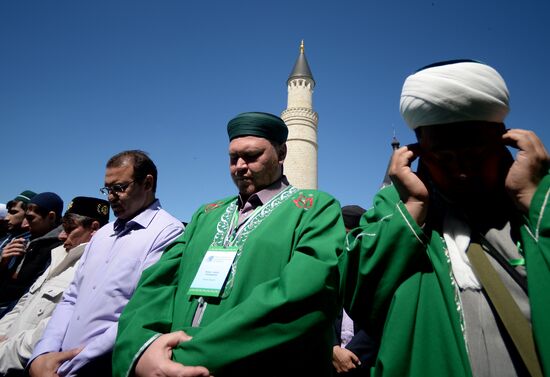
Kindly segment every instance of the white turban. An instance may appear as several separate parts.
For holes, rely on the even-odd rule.
[[[429,67],[419,71],[407,78],[403,86],[400,103],[400,110],[403,117],[411,129],[416,129],[417,127],[466,121],[484,121],[502,123],[509,111],[509,94],[504,80],[496,70],[482,63],[467,61],[463,61]]]

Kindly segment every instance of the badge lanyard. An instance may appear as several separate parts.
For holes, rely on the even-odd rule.
[[[188,295],[195,296],[227,297],[231,290],[242,250],[248,236],[277,206],[286,200],[298,190],[290,185],[273,197],[262,206],[258,206],[246,220],[238,227],[238,208],[235,201],[228,208],[218,224],[218,230],[211,245],[204,256],[198,271],[188,291]],[[226,227],[219,226],[224,223],[224,217],[230,221],[225,221]]]
[[[225,247],[234,245],[238,237],[242,232],[246,225],[251,219],[255,217],[257,213],[261,210],[262,206],[257,206],[254,210],[251,215],[246,218],[240,226],[238,226],[238,217],[239,219],[238,211],[239,213],[237,206],[233,213],[229,229],[224,239],[224,243],[223,244]]]
[[[233,212],[229,228],[225,237],[223,246],[210,246],[205,255],[194,278],[188,291],[188,295],[208,297],[219,297],[226,281],[232,270],[233,263],[239,251],[239,247],[234,244],[244,227],[260,210],[262,206],[258,206],[248,218],[238,228],[238,207]]]

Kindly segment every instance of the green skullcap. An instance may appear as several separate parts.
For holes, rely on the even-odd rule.
[[[288,134],[288,128],[282,119],[272,114],[260,112],[248,112],[240,114],[228,122],[227,130],[230,141],[237,137],[248,136],[255,136],[260,137],[282,144],[286,142]]]
[[[13,201],[20,201],[26,204],[28,204],[32,198],[36,195],[36,193],[30,190],[26,190],[22,192],[13,199]]]

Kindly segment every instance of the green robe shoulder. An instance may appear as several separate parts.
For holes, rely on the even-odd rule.
[[[124,376],[131,367],[134,360],[148,343],[159,334],[182,330],[193,336],[192,340],[182,343],[173,350],[173,359],[185,365],[204,365],[215,375],[331,375],[332,321],[337,311],[339,283],[338,258],[341,252],[345,232],[338,202],[327,194],[312,190],[298,190],[272,207],[258,213],[259,225],[248,235],[240,250],[231,284],[227,283],[221,298],[209,299],[199,327],[191,327],[199,298],[186,294],[203,258],[224,220],[224,215],[235,198],[229,198],[203,206],[195,213],[184,235],[167,250],[159,262],[144,273],[134,296],[121,316],[114,356],[114,376]]]

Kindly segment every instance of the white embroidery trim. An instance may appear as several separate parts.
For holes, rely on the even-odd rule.
[[[146,342],[143,345],[134,356],[128,370],[127,371],[125,375],[126,377],[130,377],[131,372],[135,367],[139,359],[145,351],[150,345],[153,342],[163,334],[158,333],[153,336]]]
[[[401,215],[405,221],[407,225],[411,231],[417,239],[423,246],[424,244],[424,243],[416,232],[399,206],[399,203],[397,203],[396,206]]]
[[[548,200],[550,193],[550,188],[546,191],[545,195],[541,210],[539,216],[536,226],[535,231],[535,240],[538,241],[539,235],[540,224],[541,224],[544,213]]]

